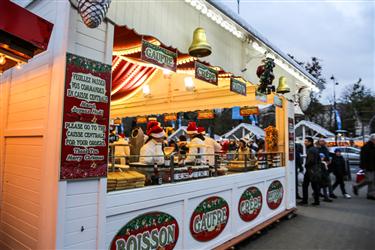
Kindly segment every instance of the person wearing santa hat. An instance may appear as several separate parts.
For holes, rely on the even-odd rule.
[[[158,122],[156,121],[150,121],[147,125],[147,132],[148,138],[146,142],[142,147],[140,151],[140,162],[141,162],[148,165],[156,164],[160,165],[164,164],[164,153],[162,148],[162,144],[166,135],[165,134],[164,130],[160,126]]]
[[[209,166],[214,166],[215,162],[215,152],[217,152],[221,151],[221,145],[212,138],[206,135],[205,128],[203,127],[198,127],[198,133],[201,134],[205,138],[204,142],[206,146],[206,155],[207,153],[206,159],[208,162]]]
[[[190,139],[190,143],[188,144],[189,148],[189,152],[185,161],[187,163],[194,163],[198,154],[204,154],[206,153],[205,148],[205,144],[204,140],[205,140],[204,136],[198,133],[198,129],[195,122],[189,122],[188,124],[187,131],[187,135],[188,135]],[[206,160],[204,156],[202,156],[202,162],[205,162]]]

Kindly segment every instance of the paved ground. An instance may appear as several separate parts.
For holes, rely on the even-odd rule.
[[[249,250],[270,249],[336,249],[343,250],[350,249],[361,250],[367,249],[371,250],[375,249],[375,201],[364,198],[367,187],[360,191],[360,195],[351,199],[344,199],[338,189],[335,190],[336,195],[340,194],[339,198],[332,203],[321,202],[321,207],[304,207],[298,206],[297,217],[290,220],[283,220],[265,232],[258,236],[254,236],[236,246],[235,249]],[[350,183],[347,183],[347,191],[351,193]]]

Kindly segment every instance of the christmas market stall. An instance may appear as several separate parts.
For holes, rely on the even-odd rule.
[[[218,2],[197,0],[175,1],[21,1],[23,6],[49,20],[59,32],[52,36],[53,45],[44,56],[35,58],[21,70],[7,70],[1,78],[1,111],[7,118],[1,122],[1,154],[5,160],[1,162],[2,180],[0,248],[138,249],[226,249],[271,223],[295,211],[294,122],[294,109],[307,101],[303,98],[316,88],[315,79],[234,13]],[[219,120],[230,113],[238,126],[219,134],[214,129]],[[13,101],[19,92],[30,96],[30,101]],[[235,150],[225,147],[233,141],[242,146]],[[248,151],[238,151],[256,142],[257,146]],[[14,107],[25,110],[21,115],[14,111]],[[28,152],[21,156],[16,153],[27,148]],[[28,179],[28,171],[34,172]]]

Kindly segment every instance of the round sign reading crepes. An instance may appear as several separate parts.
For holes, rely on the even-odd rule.
[[[229,217],[229,208],[228,204],[224,199],[220,197],[214,196],[206,199],[199,204],[194,211],[191,217],[190,224],[190,231],[194,239],[204,242],[211,240],[218,236],[224,229],[228,221]]]
[[[241,219],[246,222],[249,222],[255,219],[260,213],[262,206],[262,194],[260,190],[256,187],[252,186],[254,187],[250,187],[244,191],[239,201],[238,210]]]
[[[269,208],[273,210],[279,207],[282,201],[283,197],[283,187],[281,182],[277,180],[274,180],[270,185],[267,191],[267,203]]]
[[[142,249],[157,249],[172,250],[175,246],[178,240],[179,232],[178,224],[174,217],[168,214],[161,212],[150,212],[137,217],[128,222],[116,235],[113,239],[110,246],[110,250],[119,250]]]

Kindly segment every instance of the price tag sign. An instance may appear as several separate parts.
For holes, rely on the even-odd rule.
[[[164,120],[165,122],[172,121],[176,121],[177,119],[177,114],[175,113],[171,113],[169,114],[165,114],[164,116]]]
[[[202,111],[198,111],[198,118],[199,120],[206,119],[214,119],[214,114],[213,110],[206,110]]]
[[[148,120],[147,117],[144,116],[140,116],[136,118],[136,123],[138,124],[142,124],[147,123]]]
[[[258,115],[259,113],[259,108],[257,106],[253,106],[251,107],[241,107],[240,110],[240,115],[243,116]]]

